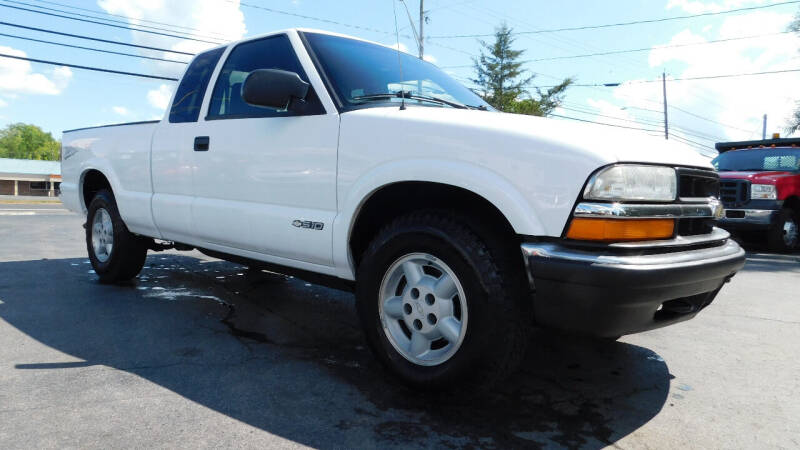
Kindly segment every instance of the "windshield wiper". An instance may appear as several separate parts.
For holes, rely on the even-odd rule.
[[[467,109],[471,107],[460,103],[442,99],[437,97],[414,94],[408,91],[398,91],[391,93],[385,93],[371,94],[353,97],[350,99],[357,101],[367,101],[382,100],[394,98],[402,98],[420,101],[425,101],[442,105],[445,105],[460,109]]]

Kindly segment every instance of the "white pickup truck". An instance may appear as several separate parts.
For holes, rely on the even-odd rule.
[[[68,208],[86,215],[86,240],[90,260],[101,282],[123,282],[138,276],[149,249],[196,249],[213,256],[354,291],[367,342],[381,362],[404,381],[417,386],[444,386],[463,381],[498,379],[521,360],[533,326],[610,338],[686,321],[712,302],[719,290],[744,264],[744,251],[713,223],[720,214],[719,180],[708,161],[681,145],[604,127],[500,113],[435,66],[382,45],[324,32],[292,29],[237,42],[199,54],[188,67],[162,121],[70,130],[63,135],[61,199]]]

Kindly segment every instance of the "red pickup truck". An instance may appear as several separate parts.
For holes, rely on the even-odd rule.
[[[726,212],[718,225],[730,231],[755,231],[765,233],[771,250],[789,252],[800,249],[800,138],[718,143],[715,148],[721,153],[711,162],[720,173],[720,197]]]

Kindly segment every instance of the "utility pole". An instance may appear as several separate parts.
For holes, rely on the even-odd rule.
[[[664,127],[665,139],[667,140],[669,139],[668,116],[668,112],[666,84],[665,71],[662,74],[663,96],[664,110]]]
[[[425,20],[424,19],[424,0],[420,0],[419,13],[419,35],[418,37],[419,41],[418,45],[419,49],[419,59],[424,59],[424,38],[423,29]]]
[[[767,121],[767,114],[764,114],[763,119],[763,123],[762,140],[764,140],[766,139]]]

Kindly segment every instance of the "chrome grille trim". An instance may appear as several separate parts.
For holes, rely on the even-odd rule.
[[[678,219],[689,218],[705,218],[714,219],[722,216],[722,204],[714,197],[705,199],[705,203],[654,204],[608,203],[586,202],[579,203],[574,210],[573,217],[594,218],[637,219],[647,219],[670,218]]]

